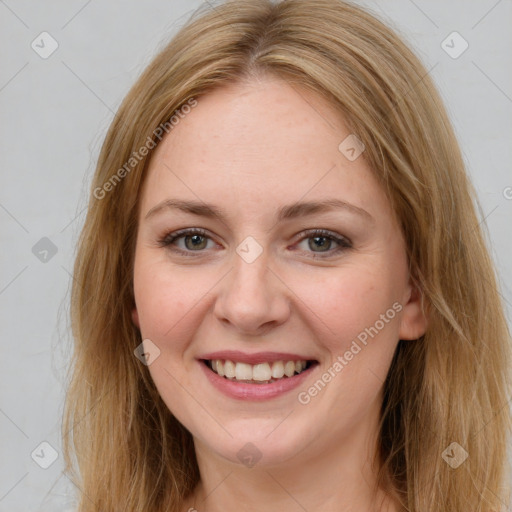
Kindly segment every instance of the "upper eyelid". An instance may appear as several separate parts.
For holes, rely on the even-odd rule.
[[[168,233],[161,238],[165,239],[171,237],[175,239],[185,236],[189,235],[198,234],[214,239],[217,237],[211,233],[207,230],[203,228],[185,228]],[[305,238],[311,237],[317,234],[320,236],[330,236],[333,238],[339,238],[351,243],[349,239],[346,236],[338,234],[330,230],[321,228],[311,228],[302,231],[296,235]]]
[[[324,236],[331,239],[338,244],[338,249],[352,247],[352,242],[350,239],[343,235],[338,234],[330,230],[322,228],[311,228],[302,231],[296,235],[298,239],[295,244],[316,236]],[[203,228],[184,228],[179,230],[169,233],[160,239],[161,245],[168,246],[177,240],[187,236],[191,236],[195,234],[206,237],[216,243],[218,243],[213,235],[207,230]],[[203,250],[198,251],[186,250],[179,248],[175,249],[179,252],[193,253],[196,252],[200,254]],[[325,252],[327,254],[331,254],[335,251],[330,250]],[[310,251],[314,254],[321,254],[322,252],[317,253]],[[168,239],[170,240],[166,245],[165,241]]]

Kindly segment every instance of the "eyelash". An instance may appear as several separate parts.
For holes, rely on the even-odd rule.
[[[331,257],[347,249],[352,248],[352,244],[347,238],[339,236],[332,232],[324,229],[312,229],[303,233],[304,236],[296,243],[298,243],[309,238],[324,237],[338,244],[338,247],[333,250],[325,251],[326,256],[322,256],[323,252],[311,252],[313,258],[326,258]],[[188,257],[193,257],[205,251],[203,250],[194,251],[175,248],[170,247],[176,240],[189,236],[198,235],[207,238],[211,240],[211,238],[205,230],[200,228],[188,228],[167,234],[157,241],[160,247],[166,247],[175,252]]]

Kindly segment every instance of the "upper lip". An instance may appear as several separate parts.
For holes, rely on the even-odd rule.
[[[267,362],[282,361],[315,361],[315,359],[311,357],[291,353],[277,352],[259,352],[250,354],[235,350],[225,350],[208,353],[200,356],[198,359],[207,360],[229,360],[235,362],[247,363],[253,365]]]

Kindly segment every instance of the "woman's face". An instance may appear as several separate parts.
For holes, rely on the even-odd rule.
[[[151,161],[141,197],[134,271],[135,307],[132,318],[140,329],[146,352],[152,354],[148,368],[158,390],[171,412],[191,432],[199,452],[247,466],[302,461],[323,453],[358,453],[375,431],[382,399],[381,392],[398,339],[416,339],[425,329],[418,298],[410,283],[404,241],[387,199],[364,159],[364,154],[337,114],[324,99],[275,79],[266,78],[250,84],[232,84],[199,98],[197,106],[176,125],[157,147]]]

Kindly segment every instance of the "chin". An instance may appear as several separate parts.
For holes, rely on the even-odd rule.
[[[201,444],[209,451],[215,452],[219,456],[235,464],[249,468],[256,467],[260,468],[276,466],[288,462],[306,449],[311,443],[297,432],[278,432],[277,426],[281,420],[273,422],[274,434],[268,427],[268,421],[260,422],[254,420],[252,425],[248,425],[248,421],[244,422],[243,428],[238,427],[228,430],[238,433],[232,437],[225,436],[221,439],[210,439],[203,437]]]

